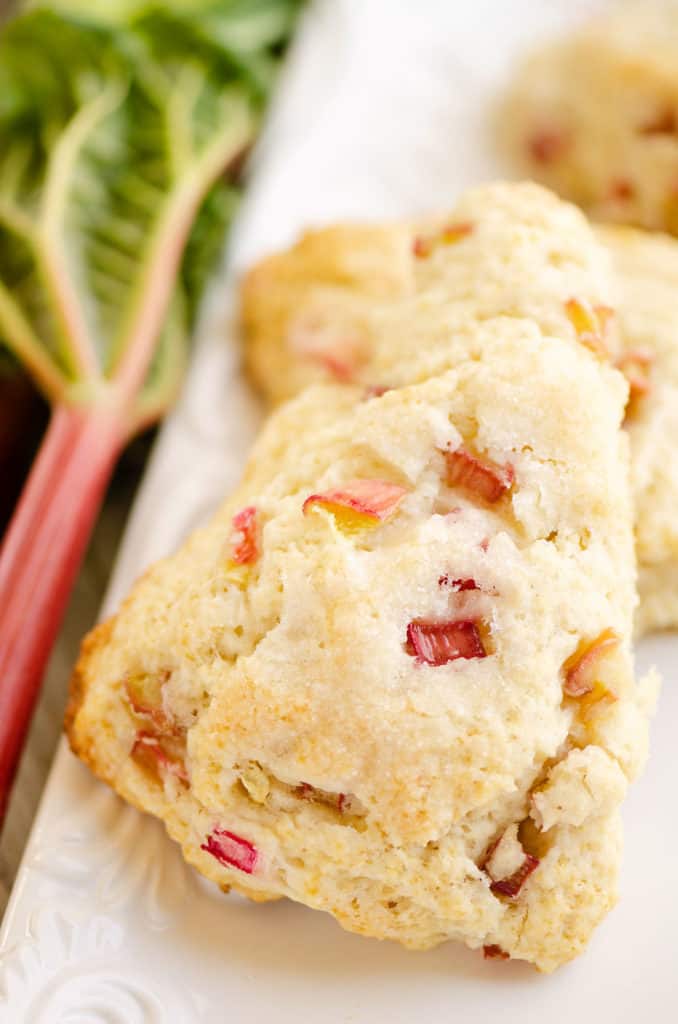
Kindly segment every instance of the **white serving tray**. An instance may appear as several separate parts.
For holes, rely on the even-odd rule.
[[[678,695],[674,681],[678,638],[666,636],[641,646],[641,669],[655,661],[666,676],[649,767],[626,805],[627,844],[621,903],[600,928],[584,958],[548,978],[519,963],[484,962],[480,955],[449,943],[424,955],[347,934],[329,917],[283,901],[261,906],[222,894],[187,868],[159,824],[128,807],[98,782],[61,745],[16,883],[0,937],[0,1022],[6,1024],[387,1024],[425,1022],[591,1024],[678,1020],[678,889],[676,881],[678,762]],[[500,175],[489,142],[486,118],[490,101],[520,49],[602,5],[594,0],[318,0],[304,21],[267,131],[258,152],[252,188],[232,246],[229,268],[207,302],[197,349],[183,399],[163,430],[137,500],[104,609],[109,614],[145,565],[174,547],[236,481],[261,416],[239,373],[232,300],[236,271],[262,252],[289,240],[304,225],[347,216],[381,218],[450,205],[463,186]]]

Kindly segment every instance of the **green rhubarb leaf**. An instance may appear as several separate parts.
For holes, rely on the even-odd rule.
[[[0,340],[27,367],[49,399],[76,403],[94,403],[108,391],[125,409],[132,429],[160,415],[176,393],[186,359],[190,328],[202,290],[223,248],[224,235],[236,210],[242,157],[252,144],[279,58],[299,5],[296,0],[224,0],[200,4],[200,18],[166,5],[134,4],[133,18],[120,22],[97,15],[95,20],[54,11],[50,3],[10,21],[0,37]]]
[[[182,284],[186,299],[186,314],[189,325],[194,323],[205,284],[223,254],[223,241],[239,207],[240,189],[223,181],[214,186],[204,201],[195,223],[185,251],[182,267]]]

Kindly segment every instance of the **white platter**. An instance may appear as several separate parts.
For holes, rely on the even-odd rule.
[[[675,683],[678,637],[664,637],[644,643],[638,657],[643,668],[656,661],[665,677],[650,763],[626,807],[627,844],[621,903],[598,931],[585,957],[551,977],[540,976],[523,964],[484,962],[479,955],[449,944],[422,955],[346,934],[328,917],[285,902],[258,906],[220,893],[189,871],[159,825],[126,806],[92,777],[61,745],[4,921],[0,944],[0,1021],[5,1024],[252,1024],[445,1022],[523,1024],[545,1018],[551,1024],[678,1020],[678,891],[675,880],[678,699]],[[501,174],[488,143],[487,106],[520,49],[600,6],[599,0],[319,0],[307,15],[258,156],[252,189],[235,238],[224,282],[208,301],[190,378],[179,407],[163,429],[132,516],[103,613],[109,613],[145,564],[172,549],[236,481],[261,415],[238,372],[232,317],[232,283],[238,270],[258,254],[288,240],[301,226],[343,216],[384,217],[449,205],[462,186]]]

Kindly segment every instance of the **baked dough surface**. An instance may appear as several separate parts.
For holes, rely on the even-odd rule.
[[[638,584],[640,603],[636,616],[636,631],[642,634],[651,629],[678,628],[678,241],[668,236],[628,228],[608,226],[598,229],[598,236],[611,255],[620,286],[618,313],[623,348],[632,371],[640,374],[641,391],[632,398],[626,421],[631,444],[632,480],[636,513],[636,547],[639,566]]]
[[[608,257],[581,212],[538,185],[497,183],[468,190],[446,216],[412,224],[338,225],[307,232],[293,248],[269,256],[252,269],[242,284],[242,314],[248,367],[257,386],[273,403],[289,398],[311,383],[330,380],[372,386],[393,386],[425,379],[450,367],[455,350],[461,355],[473,346],[479,323],[498,317],[529,319],[559,338],[576,340],[578,336],[569,302],[576,301],[593,316],[610,354],[619,347],[613,318],[598,323],[595,311],[615,308],[619,295]]]
[[[162,819],[190,862],[209,878],[258,899],[285,896],[330,913],[347,929],[424,949],[449,938],[526,960],[547,972],[578,954],[616,898],[621,841],[619,804],[645,757],[648,713],[656,684],[634,682],[630,644],[636,590],[626,435],[620,428],[628,393],[624,377],[580,341],[561,305],[573,292],[592,305],[608,301],[607,259],[577,212],[545,196],[559,230],[547,231],[535,201],[532,222],[515,231],[525,276],[525,301],[511,312],[503,307],[513,266],[486,267],[487,298],[468,293],[459,311],[446,296],[449,280],[467,280],[457,253],[473,236],[440,248],[429,271],[411,264],[408,228],[375,235],[398,260],[376,256],[372,292],[360,283],[360,307],[372,332],[384,331],[384,364],[400,386],[378,394],[343,384],[314,385],[273,414],[256,445],[241,485],[208,525],[142,577],[116,616],[87,638],[75,673],[67,727],[73,750],[128,801]],[[422,347],[440,336],[429,365],[408,377],[395,356],[408,331],[390,337],[399,322],[419,331]],[[372,257],[360,251],[336,288],[353,289]],[[509,230],[498,203],[496,237]],[[391,318],[395,288],[402,301]]]

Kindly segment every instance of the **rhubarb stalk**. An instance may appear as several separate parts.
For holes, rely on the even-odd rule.
[[[4,816],[8,795],[43,673],[108,482],[123,442],[118,419],[108,411],[84,413],[76,408],[58,407],[53,413],[46,435],[0,552],[0,821]]]

